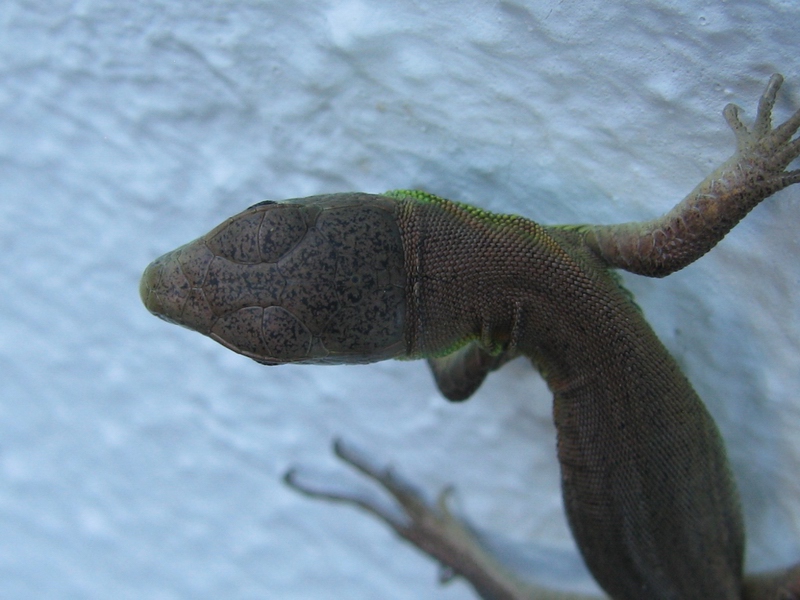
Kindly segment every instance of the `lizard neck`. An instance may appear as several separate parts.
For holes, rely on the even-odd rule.
[[[406,347],[411,358],[447,355],[469,341],[476,340],[490,353],[524,354],[534,361],[554,391],[570,379],[573,364],[583,368],[602,352],[596,346],[608,343],[599,324],[606,319],[628,321],[636,326],[629,339],[634,341],[645,332],[647,340],[655,339],[628,295],[593,255],[579,249],[578,233],[562,228],[548,228],[518,216],[494,214],[465,205],[426,195],[422,199],[408,198],[399,203],[397,215],[403,241],[407,279]]]

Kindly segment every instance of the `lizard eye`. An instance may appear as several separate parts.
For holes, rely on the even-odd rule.
[[[277,204],[277,202],[272,200],[266,200],[257,203],[249,207],[245,210],[251,210],[258,207],[263,206],[275,204]]]

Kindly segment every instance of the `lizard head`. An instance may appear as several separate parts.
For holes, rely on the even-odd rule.
[[[406,351],[404,336],[406,277],[402,241],[395,217],[396,202],[384,196],[356,193],[324,195],[280,202],[264,201],[228,219],[207,234],[156,259],[146,268],[140,283],[140,297],[149,311],[165,320],[203,333],[230,349],[265,364],[300,363],[365,363],[403,355]]]

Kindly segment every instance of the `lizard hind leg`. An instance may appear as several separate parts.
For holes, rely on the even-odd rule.
[[[369,493],[336,489],[313,482],[294,469],[286,473],[283,480],[290,487],[308,497],[352,505],[373,515],[386,524],[401,537],[438,562],[442,568],[440,580],[444,583],[459,575],[467,580],[483,600],[604,600],[598,596],[582,595],[545,588],[524,582],[507,569],[486,550],[469,527],[450,512],[447,501],[452,492],[452,488],[445,488],[434,504],[424,499],[423,494],[399,476],[393,469],[379,466],[341,440],[334,442],[334,453],[344,462],[378,484],[390,497],[392,503]]]

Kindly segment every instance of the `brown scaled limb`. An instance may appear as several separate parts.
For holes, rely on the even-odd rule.
[[[522,582],[486,552],[468,527],[452,515],[446,504],[453,488],[446,488],[439,495],[434,506],[426,501],[418,490],[398,476],[392,468],[380,468],[340,440],[335,440],[333,447],[336,456],[381,486],[395,502],[396,506],[388,506],[377,498],[355,492],[334,491],[301,481],[295,468],[284,475],[285,484],[308,497],[353,505],[372,514],[388,525],[400,536],[436,560],[443,567],[446,581],[456,576],[463,576],[484,600],[600,600],[595,596],[584,596],[545,589]]]
[[[800,169],[786,170],[800,155],[800,139],[791,139],[800,127],[800,110],[796,111],[787,121],[772,129],[772,110],[784,77],[774,73],[760,98],[753,126],[747,127],[740,118],[741,108],[731,103],[724,108],[723,115],[735,135],[737,148],[735,154],[719,168],[708,176],[682,201],[662,217],[645,222],[625,223],[617,225],[592,225],[582,228],[586,244],[609,266],[648,276],[663,277],[692,263],[711,249],[752,209],[771,195],[800,181]]]

